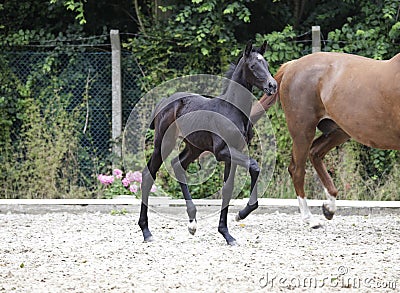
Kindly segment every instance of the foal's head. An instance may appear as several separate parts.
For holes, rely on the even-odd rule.
[[[277,88],[277,83],[269,71],[269,67],[268,63],[263,56],[266,50],[267,46],[266,42],[259,48],[253,48],[252,43],[248,42],[243,55],[240,62],[243,62],[245,77],[247,83],[258,88],[268,95],[276,94]]]

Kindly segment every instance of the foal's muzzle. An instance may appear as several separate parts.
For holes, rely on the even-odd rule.
[[[268,82],[268,86],[263,88],[264,93],[265,93],[269,96],[275,94],[277,91],[277,82],[274,80]]]

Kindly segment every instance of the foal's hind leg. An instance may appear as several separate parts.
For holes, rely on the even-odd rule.
[[[342,129],[338,128],[326,134],[322,134],[321,136],[314,140],[310,150],[310,159],[320,179],[324,186],[328,202],[324,203],[322,208],[325,216],[328,220],[332,219],[334,214],[336,211],[336,207],[335,200],[338,192],[322,160],[329,151],[333,148],[343,143],[349,139],[349,137]]]
[[[197,210],[193,202],[188,188],[187,181],[185,173],[190,163],[197,159],[202,152],[201,150],[192,146],[187,144],[184,150],[180,153],[178,157],[174,158],[171,162],[173,168],[175,173],[176,178],[180,185],[186,204],[187,212],[189,219],[188,229],[191,234],[194,235],[197,229],[197,225],[196,214]]]
[[[142,181],[141,186],[142,200],[140,214],[138,224],[142,231],[145,242],[153,241],[153,237],[148,227],[148,215],[147,217],[148,209],[148,199],[150,191],[156,177],[156,174],[162,164],[162,160],[161,153],[158,149],[155,149],[147,165],[142,173]]]
[[[156,130],[154,142],[154,150],[147,164],[142,173],[142,181],[141,186],[142,200],[140,214],[138,224],[142,231],[145,242],[153,241],[153,237],[148,227],[148,199],[151,188],[156,178],[156,174],[163,162],[163,158],[167,157],[172,151],[175,145],[176,137],[168,137],[164,138],[165,131],[170,124],[164,122],[169,122],[164,120],[158,124],[164,125],[164,128],[159,127],[159,131]]]

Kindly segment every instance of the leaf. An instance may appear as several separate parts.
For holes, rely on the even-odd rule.
[[[228,6],[223,12],[223,14],[230,14],[234,12],[234,8],[230,6]]]
[[[206,56],[209,55],[209,50],[207,48],[203,47],[201,49],[201,53]]]

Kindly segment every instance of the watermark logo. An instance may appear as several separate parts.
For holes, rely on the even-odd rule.
[[[328,276],[289,276],[282,274],[272,272],[268,272],[258,279],[259,285],[263,289],[281,288],[292,289],[299,288],[306,289],[329,288],[343,288],[366,289],[387,289],[396,290],[398,287],[398,280],[383,280],[378,277],[362,276],[363,277],[356,276],[352,276],[347,266],[339,266],[336,273],[334,273]]]

